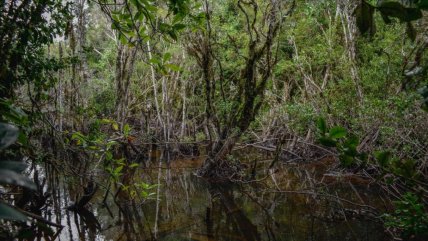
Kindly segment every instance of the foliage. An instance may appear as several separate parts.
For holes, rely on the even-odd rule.
[[[408,186],[414,185],[416,180],[420,180],[420,174],[417,169],[416,162],[411,159],[401,160],[392,156],[392,153],[388,151],[377,151],[373,153],[366,153],[358,151],[357,147],[360,143],[357,137],[353,136],[348,137],[346,129],[338,126],[330,128],[329,129],[326,122],[323,118],[319,118],[317,122],[317,127],[320,133],[319,142],[325,146],[334,148],[338,151],[341,164],[347,168],[357,163],[364,166],[371,160],[375,160],[369,165],[378,165],[381,171],[381,177],[385,177],[385,184],[392,184],[395,176],[403,179]],[[402,200],[394,202],[396,206],[393,214],[384,214],[385,226],[395,229],[399,232],[404,239],[414,238],[427,237],[428,233],[428,216],[425,210],[424,205],[416,195],[412,193],[407,193],[402,196]]]
[[[360,32],[364,34],[368,32],[373,36],[376,28],[374,15],[375,9],[379,11],[385,23],[389,24],[392,23],[391,18],[396,18],[406,23],[406,32],[408,37],[414,42],[419,32],[416,30],[412,23],[414,21],[423,18],[423,11],[428,10],[428,1],[424,0],[385,0],[383,1],[361,1],[356,11],[357,24]],[[425,89],[428,89],[428,84],[419,91],[423,98],[422,108],[426,109],[426,101],[427,95]],[[413,71],[408,71],[408,75],[413,75],[413,72],[417,73],[413,68]]]
[[[385,221],[385,225],[390,228],[397,229],[401,233],[401,237],[406,240],[411,239],[420,239],[428,237],[428,215],[425,209],[423,204],[418,196],[410,192],[403,195],[402,200],[395,202],[396,207],[394,213],[390,214],[384,214],[383,217]]]
[[[125,183],[122,182],[122,178],[125,173],[130,170],[134,170],[139,168],[139,163],[129,163],[129,161],[124,158],[115,158],[114,152],[116,153],[121,140],[128,140],[131,136],[132,131],[129,125],[125,124],[121,133],[119,133],[119,126],[116,121],[108,119],[97,119],[91,126],[90,134],[86,135],[79,132],[76,132],[71,135],[70,141],[72,141],[90,156],[90,158],[96,160],[97,164],[101,164],[105,171],[109,176],[109,180],[117,185],[122,190],[128,193],[132,199],[138,197],[145,200],[150,198],[155,194],[149,191],[158,185],[150,185],[144,182],[135,182],[131,184]],[[118,136],[114,137],[107,133],[102,131],[106,126],[111,127],[108,129],[115,131]]]
[[[424,87],[422,87],[419,91],[419,92],[423,98],[423,102],[422,107],[425,111],[428,111],[428,85]]]
[[[13,161],[0,160],[0,185],[14,185],[21,186],[26,188],[35,190],[36,188],[35,184],[30,180],[26,177],[21,174],[27,167],[25,163]],[[15,126],[8,124],[0,123],[0,150],[3,150],[8,147],[12,144],[17,140],[19,134],[19,130]],[[26,216],[12,207],[0,201],[0,219],[26,221]]]
[[[116,5],[116,9],[112,11],[110,15],[112,20],[111,28],[119,31],[119,35],[118,37],[122,44],[127,44],[133,46],[143,43],[151,38],[150,34],[148,31],[148,25],[154,28],[158,31],[174,41],[178,41],[178,33],[186,27],[186,25],[183,21],[188,17],[195,19],[199,19],[202,15],[191,16],[191,8],[198,9],[200,5],[191,6],[192,1],[186,0],[171,0],[165,1],[143,0],[137,0],[131,1],[125,0],[124,4]],[[100,1],[100,3],[106,13],[110,12],[104,8],[110,5],[115,5],[116,2],[112,2],[107,0]],[[170,22],[165,21],[170,14],[173,16]]]
[[[28,82],[33,82],[39,91],[44,91],[53,86],[54,79],[50,71],[57,71],[63,65],[55,59],[46,56],[44,47],[53,42],[54,38],[65,33],[66,28],[69,16],[69,3],[65,4],[59,0],[33,1],[20,1],[12,0],[0,7],[0,45],[0,98],[12,97],[14,88],[21,84]]]
[[[331,147],[336,149],[338,153],[339,159],[342,165],[346,167],[350,167],[356,164],[362,166],[366,166],[369,161],[373,160],[370,164],[379,166],[382,172],[383,176],[387,176],[391,174],[403,178],[410,183],[415,180],[419,180],[420,176],[417,169],[417,163],[411,159],[400,160],[399,158],[394,157],[390,151],[377,151],[370,153],[363,152],[358,150],[358,146],[361,144],[358,137],[354,135],[348,135],[347,131],[344,127],[336,126],[329,129],[324,118],[319,118],[316,124],[320,134],[318,141],[323,145],[327,147]]]
[[[33,84],[36,96],[29,96],[32,101],[41,100],[47,97],[47,90],[54,86],[55,80],[51,73],[64,67],[64,63],[46,55],[45,47],[54,41],[57,36],[64,35],[69,16],[69,4],[59,0],[36,1],[19,1],[13,0],[1,3],[0,10],[0,104],[1,121],[13,123],[21,127],[23,131],[19,132],[17,127],[4,123],[0,123],[0,149],[3,150],[15,142],[18,138],[21,144],[27,144],[26,133],[29,129],[29,122],[26,114],[14,105],[10,98],[14,97],[15,90],[24,83]],[[26,164],[16,161],[0,160],[0,185],[16,185],[35,190],[36,186],[30,179],[21,174],[26,168]],[[4,202],[0,202],[0,218],[11,220],[26,221],[26,216]]]
[[[339,153],[339,159],[342,165],[346,167],[349,167],[356,164],[364,165],[367,161],[368,157],[366,153],[358,151],[359,139],[354,135],[348,135],[347,131],[344,127],[336,126],[329,129],[326,122],[324,118],[319,118],[316,123],[319,131],[320,131],[320,137],[317,139],[320,143],[328,147],[332,147],[336,148]]]
[[[428,1],[424,0],[397,0],[367,1],[363,0],[359,5],[356,11],[357,22],[359,28],[362,33],[370,31],[373,35],[375,26],[374,13],[375,8],[380,12],[385,23],[390,23],[392,22],[390,18],[396,18],[403,22],[407,22],[408,29],[407,34],[413,39],[415,38],[415,34],[413,26],[409,23],[423,17],[422,10],[427,10],[428,5]]]

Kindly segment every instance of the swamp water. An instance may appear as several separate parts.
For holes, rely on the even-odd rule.
[[[169,165],[158,159],[149,162],[147,168],[139,168],[133,176],[133,182],[142,182],[156,185],[149,190],[150,195],[148,199],[143,199],[139,196],[132,198],[128,195],[117,195],[115,202],[113,198],[115,190],[109,194],[104,205],[105,192],[108,176],[96,178],[101,186],[91,201],[89,208],[78,213],[66,209],[75,196],[71,176],[59,175],[47,179],[57,183],[53,185],[48,183],[48,189],[52,194],[52,204],[42,213],[45,219],[65,226],[61,229],[53,228],[56,233],[55,240],[196,240],[203,241],[226,240],[342,241],[347,240],[362,240],[369,241],[388,240],[375,215],[370,215],[370,206],[380,206],[376,188],[363,181],[351,181],[345,178],[328,180],[329,175],[321,177],[331,163],[319,161],[312,164],[295,165],[287,164],[279,165],[275,172],[266,172],[271,161],[258,161],[256,180],[227,186],[209,183],[193,174],[203,159],[197,158],[171,161]],[[364,205],[355,206],[353,202]],[[320,186],[320,178],[324,182]],[[339,200],[333,197],[340,196]]]

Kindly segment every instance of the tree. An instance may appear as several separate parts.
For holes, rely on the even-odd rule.
[[[407,29],[406,32],[408,36],[412,41],[416,40],[418,33],[423,32],[416,30],[412,23],[417,20],[423,18],[423,11],[428,10],[428,0],[391,0],[371,1],[362,0],[358,6],[355,12],[357,20],[357,24],[360,31],[363,34],[369,33],[372,36],[375,32],[375,21],[374,16],[375,10],[379,11],[385,23],[390,24],[394,18],[406,24]],[[422,56],[425,51],[428,47],[428,41],[424,39],[420,39],[418,43],[416,43],[413,52],[413,61],[406,60],[404,64],[403,73],[404,80],[402,84],[402,89],[406,89],[412,78],[426,71],[427,66],[421,66]],[[419,90],[419,92],[423,98],[422,109],[428,109],[428,84]]]
[[[215,19],[225,17],[216,15],[218,4],[205,1],[204,5],[206,24],[206,28],[195,36],[197,41],[191,43],[189,49],[191,55],[195,57],[201,70],[205,85],[207,129],[209,130],[209,137],[213,144],[208,157],[200,171],[200,175],[207,176],[223,176],[222,171],[227,172],[233,171],[233,168],[222,168],[227,163],[226,158],[243,133],[247,130],[259,111],[264,102],[264,93],[274,67],[277,62],[277,50],[275,46],[276,37],[285,17],[290,14],[295,5],[295,1],[285,2],[272,0],[267,2],[252,0],[247,2],[240,0],[236,2],[223,1],[219,2],[240,16],[240,22],[236,23],[238,28],[245,29],[245,35],[238,37],[245,41],[239,41],[227,33],[219,33],[212,25]],[[235,63],[239,63],[239,73],[233,73],[238,77],[233,77],[226,71],[237,71],[223,68],[225,64],[220,56],[227,51],[234,51]],[[223,43],[218,41],[221,35],[229,40]],[[226,111],[220,112],[221,106],[228,106]],[[228,95],[225,94],[225,88],[230,91]],[[284,12],[288,4],[289,10]],[[225,86],[227,82],[230,86]]]
[[[25,1],[12,0],[7,2],[3,1],[0,8],[0,121],[23,126],[29,125],[24,117],[22,111],[15,108],[10,100],[15,97],[15,90],[23,84],[27,84],[34,89],[35,95],[30,97],[33,104],[44,95],[43,91],[54,85],[55,79],[52,75],[52,71],[56,71],[63,66],[58,60],[48,57],[45,50],[46,46],[53,42],[54,38],[62,35],[65,31],[69,17],[69,5],[57,0]],[[22,186],[29,189],[36,190],[35,184],[19,173],[26,169],[25,163],[8,160],[3,149],[10,146],[18,139],[19,129],[12,125],[0,122],[0,159],[1,184],[9,184]],[[0,201],[0,218],[25,221],[26,216]],[[21,136],[20,140],[26,139]]]
[[[31,1],[27,0],[21,1],[13,0],[3,3],[0,7],[0,86],[0,98],[9,98],[13,96],[15,87],[26,82],[33,83],[40,89],[45,89],[53,84],[54,78],[50,75],[50,71],[58,69],[61,65],[54,59],[50,58],[45,55],[45,47],[49,44],[53,42],[54,38],[64,33],[67,26],[69,14],[69,4],[64,4],[63,1],[55,0],[51,0]]]

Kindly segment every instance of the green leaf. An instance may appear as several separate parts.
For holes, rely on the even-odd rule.
[[[329,136],[334,139],[339,139],[345,137],[347,133],[346,129],[342,127],[338,126],[331,128],[329,132]]]
[[[347,154],[343,154],[339,156],[339,159],[342,165],[346,167],[348,167],[352,165],[353,163],[354,165],[354,158],[351,156],[345,155]]]
[[[0,161],[0,171],[1,169],[10,170],[19,173],[23,172],[27,167],[27,164],[22,162],[16,161]]]
[[[20,130],[18,138],[18,142],[24,145],[28,145],[28,139],[26,135],[21,131]]]
[[[417,34],[417,33],[411,22],[407,22],[406,31],[407,36],[413,41],[415,41]]]
[[[131,129],[129,125],[127,124],[125,124],[123,128],[123,130],[125,137],[129,136]]]
[[[337,143],[337,141],[331,139],[326,137],[321,137],[323,138],[319,138],[319,141],[322,145],[330,147],[336,147]]]
[[[177,32],[174,30],[170,31],[168,31],[168,35],[174,40],[177,41],[178,37]]]
[[[359,144],[359,138],[357,136],[353,135],[352,134],[349,138],[348,137],[344,143],[344,146],[348,147],[346,148],[351,148],[356,149]]]
[[[125,35],[120,33],[119,36],[119,41],[124,45],[128,44],[128,40]]]
[[[155,6],[147,2],[144,4],[145,9],[150,12],[155,13],[158,11],[158,8]]]
[[[21,221],[23,222],[27,220],[27,217],[23,214],[12,207],[3,203],[0,203],[0,219],[10,220]]]
[[[172,64],[167,64],[164,66],[173,71],[178,71],[176,72],[181,71],[181,68],[179,66]]]
[[[380,166],[385,167],[390,164],[391,158],[391,153],[388,151],[378,151],[374,153],[376,161],[377,161]]]
[[[183,24],[178,23],[180,24],[174,24],[172,27],[177,31],[179,31],[187,27],[185,26],[187,25]]]
[[[373,35],[375,31],[375,26],[374,15],[375,7],[371,5],[365,1],[361,1],[361,2],[358,6],[355,11],[356,18],[356,22],[359,29],[362,34],[369,32],[370,35]]]
[[[378,5],[377,4],[377,9],[380,11],[384,14],[388,16],[397,18],[402,21],[405,22],[413,21],[421,18],[422,14],[421,10],[415,7],[409,7],[405,6],[400,2],[388,0],[384,1],[380,1]]]
[[[172,54],[167,52],[167,53],[164,54],[163,58],[163,62],[166,62],[170,60],[172,56]]]
[[[104,118],[100,120],[100,123],[103,124],[110,124],[114,122],[115,121],[108,119]]]
[[[133,168],[135,168],[139,166],[139,164],[137,163],[133,163],[128,167]]]
[[[161,64],[161,60],[156,56],[154,57],[149,60],[150,63],[155,64]]]
[[[344,155],[345,154],[352,157],[356,157],[358,154],[358,153],[355,147],[346,147],[344,151]]]
[[[419,8],[424,10],[428,10],[428,0],[419,0],[418,2],[417,0],[417,5]]]
[[[20,174],[10,170],[4,169],[0,169],[0,183],[7,184],[16,185],[28,188],[34,190],[38,189],[37,188],[35,184],[28,178]]]
[[[118,174],[122,171],[123,167],[124,166],[118,166],[118,167],[114,169],[114,173],[117,174]]]
[[[327,131],[327,127],[326,122],[324,118],[321,117],[317,119],[316,123],[317,127],[321,132],[324,135]]]
[[[423,98],[422,104],[421,108],[426,111],[428,111],[428,85],[418,90],[418,92]]]
[[[139,1],[137,0],[132,0],[130,1],[132,5],[133,4],[138,10],[141,6],[141,5]]]
[[[109,151],[108,150],[105,154],[105,158],[108,162],[109,161],[113,159],[113,156],[111,152]]]
[[[1,100],[0,101],[0,109],[2,109],[2,116],[4,120],[8,120],[6,121],[12,123],[22,126],[28,125],[28,117],[25,112],[21,109],[17,107],[15,107],[11,101]]]
[[[19,134],[19,132],[18,128],[12,125],[3,123],[0,123],[0,149],[3,149],[9,146],[14,143],[17,139]]]

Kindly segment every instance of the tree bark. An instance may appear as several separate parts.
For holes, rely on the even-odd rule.
[[[117,96],[116,103],[116,110],[117,120],[121,128],[122,128],[126,120],[128,111],[129,97],[129,90],[131,79],[132,74],[134,67],[137,52],[136,48],[130,47],[119,43],[117,52],[116,63],[116,74],[115,78],[116,84],[116,92]]]

